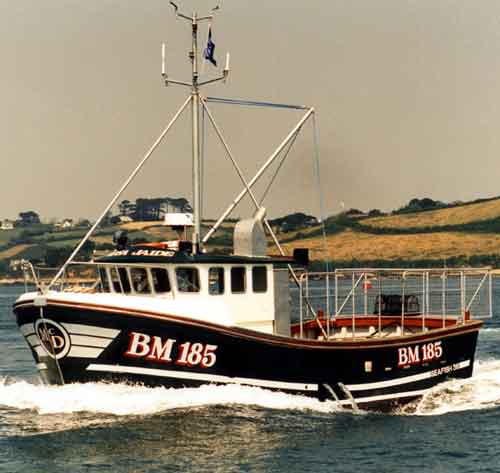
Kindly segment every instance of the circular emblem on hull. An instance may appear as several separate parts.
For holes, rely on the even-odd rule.
[[[35,323],[35,331],[40,341],[42,346],[49,356],[53,358],[58,359],[65,357],[70,350],[71,344],[69,335],[65,328],[60,324],[49,319],[43,318],[45,319],[38,319]]]

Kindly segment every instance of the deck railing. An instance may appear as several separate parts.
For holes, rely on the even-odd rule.
[[[91,263],[83,262],[75,262],[66,267],[61,277],[51,288],[53,290],[62,291],[66,288],[79,286],[83,288],[94,287],[98,281],[96,266]],[[35,266],[30,261],[22,260],[22,268],[24,276],[25,291],[27,292],[29,286],[35,286],[36,290],[42,294],[46,292],[49,284],[58,270],[58,268],[47,267],[43,266]]]
[[[376,333],[382,334],[383,319],[387,316],[398,317],[402,335],[405,331],[405,322],[411,317],[413,326],[416,320],[421,320],[422,331],[426,329],[427,318],[440,318],[443,328],[450,319],[455,323],[464,323],[470,318],[492,318],[492,273],[490,269],[387,269],[365,268],[363,269],[338,269],[333,272],[305,273],[300,277],[299,297],[300,337],[303,337],[304,322],[316,319],[323,329],[325,336],[330,337],[333,320],[338,317],[350,317],[352,336],[356,336],[356,322],[367,316],[376,317],[377,321]]]

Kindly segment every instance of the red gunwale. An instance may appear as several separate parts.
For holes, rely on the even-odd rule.
[[[443,320],[443,315],[426,315],[424,319],[424,325],[429,329],[438,329],[456,326],[462,319],[455,316],[445,316]],[[360,328],[365,328],[371,326],[378,328],[379,321],[377,316],[355,315],[355,327]],[[330,319],[330,330],[343,327],[352,328],[352,316],[343,316]],[[325,330],[327,327],[327,318],[318,318],[303,323],[303,330],[317,330],[320,336],[319,322]],[[405,316],[404,323],[405,328],[411,328],[422,329],[422,316]],[[402,319],[401,316],[381,316],[381,328],[401,324]],[[291,325],[291,335],[300,334],[300,323],[295,323]]]

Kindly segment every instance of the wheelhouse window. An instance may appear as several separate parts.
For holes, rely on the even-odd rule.
[[[125,267],[118,267],[118,273],[121,285],[121,287],[124,293],[128,293],[127,294],[131,292],[131,287],[129,278],[127,270]]]
[[[135,268],[130,268],[130,272],[132,283],[133,288],[136,293],[141,294],[149,294],[151,291],[147,271],[145,268],[137,268],[133,267]]]
[[[257,293],[262,293],[267,291],[267,268],[264,266],[256,266],[252,268],[252,283],[253,291]]]
[[[112,288],[115,293],[122,293],[123,291],[122,286],[116,267],[111,267],[109,272],[110,274],[111,284]]]
[[[100,281],[101,287],[102,292],[110,292],[110,289],[108,277],[106,270],[104,267],[100,267],[99,270]]]
[[[246,267],[231,267],[231,293],[244,293],[246,289]]]
[[[177,286],[180,292],[200,292],[200,285],[198,269],[186,267],[187,268],[176,268],[176,272]]]
[[[214,295],[224,294],[224,268],[220,267],[209,268],[208,278],[208,282],[209,294]]]
[[[167,270],[163,268],[151,268],[151,273],[154,291],[159,294],[163,293],[167,293],[171,291],[171,288]]]

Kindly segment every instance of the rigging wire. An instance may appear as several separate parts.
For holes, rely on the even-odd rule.
[[[239,99],[235,99],[215,97],[206,97],[206,102],[215,103],[235,105],[250,106],[264,107],[277,108],[292,109],[299,110],[309,110],[310,107],[306,106],[289,104],[285,104],[268,102],[254,101]]]
[[[321,227],[323,238],[323,247],[325,262],[325,271],[329,274],[330,268],[326,231],[325,220],[325,212],[324,197],[321,184],[320,171],[319,139],[319,131],[316,120],[316,111],[312,117],[314,152],[314,166],[316,177],[319,199]]]
[[[261,206],[266,197],[276,178],[289,153],[299,134],[301,130],[301,127],[296,133],[288,145],[287,149],[283,155],[280,162],[279,163],[276,170],[269,183],[262,195],[261,198],[260,202]]]
[[[205,157],[206,130],[205,121],[205,111],[204,107],[201,107],[202,111],[201,121],[201,125],[200,156],[200,193],[203,197],[204,193],[204,188],[205,184],[204,179]],[[202,197],[202,206],[200,210],[202,218],[203,220],[204,210],[204,200]]]

